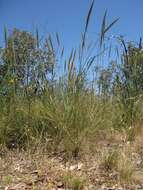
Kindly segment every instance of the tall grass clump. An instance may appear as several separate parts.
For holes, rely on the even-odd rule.
[[[0,49],[0,58],[1,62],[0,67],[0,144],[4,145],[10,148],[19,147],[17,148],[37,147],[43,145],[53,151],[57,150],[61,150],[66,152],[73,156],[77,157],[82,149],[83,142],[88,143],[88,140],[94,140],[98,131],[104,131],[112,129],[119,129],[129,127],[135,123],[142,115],[141,105],[142,99],[142,62],[143,56],[141,44],[137,47],[133,44],[128,44],[128,48],[124,39],[118,38],[123,47],[120,49],[121,55],[119,55],[120,63],[112,61],[112,54],[109,42],[106,38],[106,34],[118,20],[117,19],[107,25],[107,12],[105,12],[101,26],[100,35],[97,43],[89,44],[87,41],[88,28],[93,11],[94,0],[89,9],[85,22],[85,28],[79,45],[79,49],[72,49],[69,58],[64,54],[64,50],[59,36],[56,32],[56,43],[51,34],[41,42],[38,30],[33,34],[15,29],[10,35],[5,27],[4,31],[5,43],[5,47]],[[104,56],[109,58],[105,60],[108,64],[101,63]]]

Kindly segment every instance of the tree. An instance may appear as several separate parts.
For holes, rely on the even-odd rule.
[[[119,93],[119,96],[123,106],[126,113],[126,118],[124,118],[127,122],[128,120],[132,123],[136,117],[138,113],[136,109],[137,109],[136,103],[139,99],[143,92],[143,56],[142,41],[140,40],[139,44],[135,44],[130,42],[129,43],[125,43],[125,42],[122,38],[121,40],[122,44],[124,48],[121,58],[122,61],[120,67],[119,71],[116,76],[114,82],[114,89],[116,89],[116,92]]]
[[[39,46],[39,40],[38,33],[37,31],[37,36],[35,37],[30,33],[25,31],[21,31],[17,29],[14,29],[11,34],[9,34],[8,38],[6,34],[5,43],[5,47],[0,51],[2,52],[0,68],[0,83],[2,83],[4,88],[4,90],[7,85],[7,89],[9,83],[13,85],[16,94],[21,88],[22,90],[27,89],[25,90],[32,88],[33,91],[42,90],[40,89],[44,88],[48,81],[48,73],[51,73],[55,63],[55,56],[54,51],[51,47],[50,49],[50,44],[48,40],[45,40],[45,42]]]

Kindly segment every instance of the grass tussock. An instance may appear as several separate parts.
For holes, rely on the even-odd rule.
[[[115,38],[113,41],[107,40],[107,34],[111,28],[119,19],[116,19],[107,25],[107,12],[105,12],[101,26],[99,39],[97,39],[97,43],[89,43],[87,39],[87,34],[94,7],[94,0],[89,9],[85,22],[85,27],[78,49],[73,48],[69,56],[65,55],[63,46],[57,32],[55,41],[51,35],[50,35],[41,42],[38,30],[33,34],[15,29],[9,34],[6,28],[4,29],[5,47],[0,48],[0,143],[0,147],[6,147],[10,149],[31,149],[34,151],[39,148],[53,152],[63,152],[69,156],[77,157],[85,151],[96,149],[96,144],[98,140],[104,142],[105,139],[110,137],[110,144],[112,144],[113,134],[125,134],[125,138],[121,142],[130,141],[136,141],[136,127],[138,123],[142,123],[143,114],[142,105],[142,81],[142,64],[143,56],[141,39],[139,44],[127,42],[121,37]],[[110,169],[117,166],[116,160],[118,156],[115,152],[108,152],[104,158],[103,164],[106,169]],[[116,59],[113,55],[117,49],[113,47],[118,40],[118,55]],[[122,176],[131,175],[121,170]],[[113,43],[112,48],[112,52],[109,44]]]

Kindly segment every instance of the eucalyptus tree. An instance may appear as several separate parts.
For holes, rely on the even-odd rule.
[[[8,86],[12,86],[15,93],[17,93],[22,90],[26,92],[27,92],[28,89],[33,91],[34,92],[35,92],[44,88],[48,81],[48,73],[51,73],[55,64],[55,55],[53,47],[51,49],[51,43],[49,42],[49,38],[40,44],[39,35],[37,30],[36,35],[37,36],[35,36],[28,32],[19,30],[19,29],[14,28],[11,33],[7,34],[7,31],[5,31],[5,47],[1,49],[1,53],[0,76],[0,80],[3,85],[3,89],[8,88]]]

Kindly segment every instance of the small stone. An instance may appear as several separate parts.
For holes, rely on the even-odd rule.
[[[72,165],[72,167],[71,165],[69,169],[72,171],[76,169],[77,169],[77,165]]]
[[[118,190],[123,190],[123,188],[122,187],[118,187]]]
[[[58,182],[57,185],[58,188],[60,188],[64,186],[65,185],[61,182]]]
[[[80,171],[83,166],[83,164],[82,163],[78,163],[77,167],[78,171],[79,169]]]

